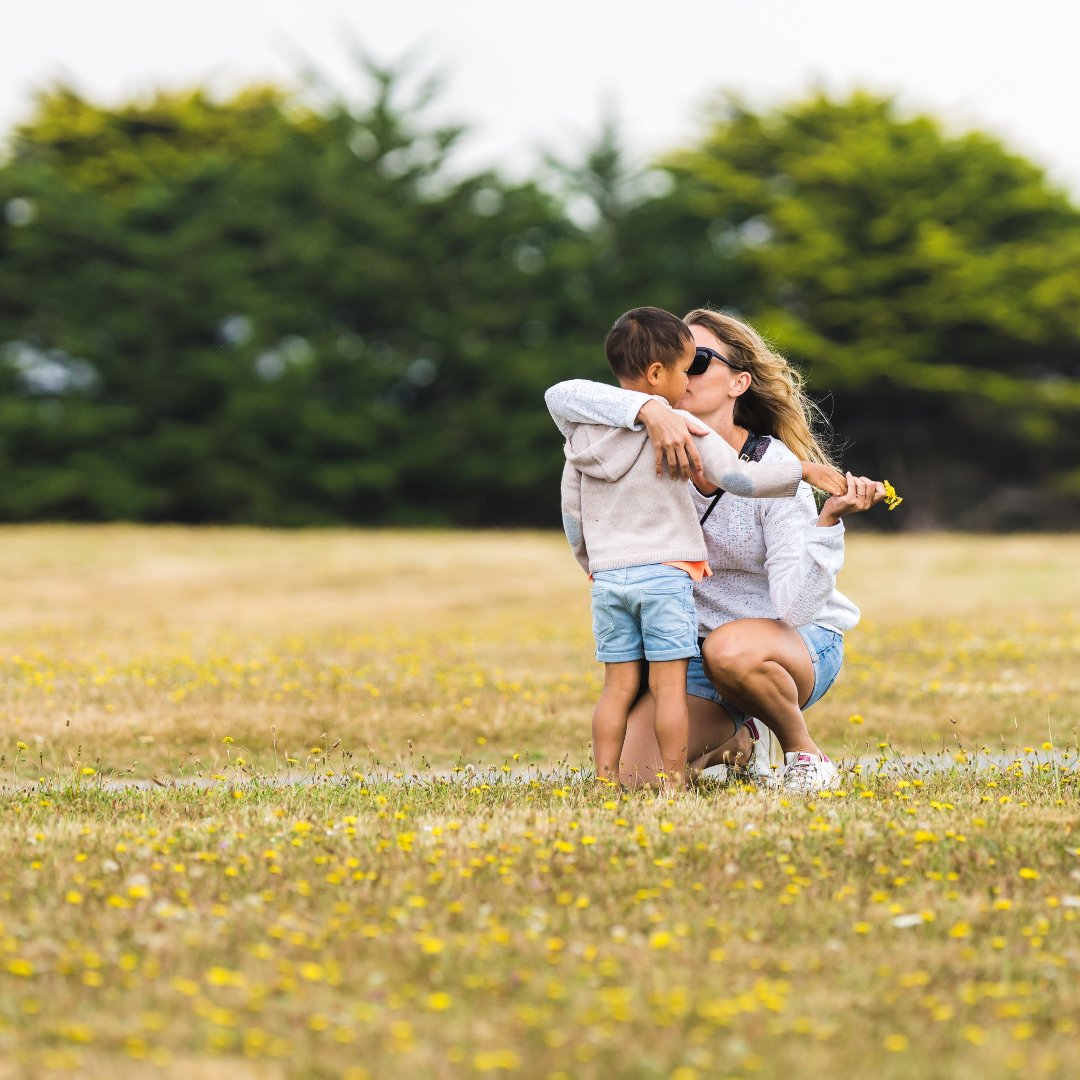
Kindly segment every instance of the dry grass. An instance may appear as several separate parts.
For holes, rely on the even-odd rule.
[[[0,719],[5,748],[27,743],[17,770],[22,776],[89,763],[103,769],[174,775],[219,767],[227,760],[221,739],[233,738],[233,752],[267,770],[288,756],[305,763],[312,746],[340,741],[349,751],[387,761],[409,753],[444,766],[460,759],[498,764],[515,752],[532,761],[587,760],[588,716],[601,672],[591,658],[587,587],[559,536],[529,533],[278,532],[119,528],[8,528],[0,545]],[[808,715],[814,732],[835,755],[863,754],[884,740],[901,749],[1075,741],[1080,714],[1080,578],[1078,537],[997,539],[962,537],[882,538],[855,536],[841,585],[864,609],[864,623],[849,635],[847,664],[835,689]]]
[[[701,788],[672,799],[594,789],[573,772],[513,781],[514,764],[586,761],[587,718],[599,674],[590,658],[586,588],[559,537],[538,535],[63,529],[7,529],[0,550],[0,679],[5,779],[0,921],[0,1076],[326,1077],[763,1078],[795,1075],[990,1078],[1072,1075],[1080,1009],[1080,847],[1075,750],[1055,759],[1041,745],[1075,742],[1080,538],[853,540],[843,586],[864,608],[866,623],[851,635],[844,681],[810,714],[815,730],[835,752],[945,746],[952,772],[850,773],[842,792],[805,802],[733,786]],[[137,760],[136,773],[204,775],[205,786],[113,790],[101,780]],[[957,739],[966,747],[1032,744],[1014,767],[988,772],[957,760]],[[462,760],[491,767],[442,779],[422,759],[444,766]],[[289,758],[313,773],[310,784],[278,784]]]

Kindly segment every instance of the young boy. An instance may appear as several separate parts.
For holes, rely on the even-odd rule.
[[[592,718],[593,748],[597,777],[617,782],[629,711],[639,692],[641,659],[648,661],[649,687],[655,702],[655,729],[667,782],[675,788],[686,785],[688,722],[685,685],[688,658],[699,654],[692,582],[710,575],[703,535],[687,484],[656,477],[654,454],[645,432],[594,424],[577,424],[568,433],[562,482],[563,525],[576,557],[592,579],[592,613],[597,659],[605,663],[605,683]],[[622,388],[653,394],[674,407],[686,393],[687,370],[695,359],[695,344],[688,326],[676,316],[659,308],[641,306],[618,318],[604,342],[608,361]],[[831,490],[845,490],[843,477],[830,467],[802,462],[766,464],[743,461],[723,438],[712,432],[695,438],[708,484],[743,496],[770,498],[794,495],[800,479]]]

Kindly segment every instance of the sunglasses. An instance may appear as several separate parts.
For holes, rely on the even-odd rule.
[[[743,371],[747,369],[737,364],[713,349],[698,345],[695,350],[694,360],[686,370],[687,376],[695,376],[703,374],[707,370],[714,359],[720,361],[734,371]]]

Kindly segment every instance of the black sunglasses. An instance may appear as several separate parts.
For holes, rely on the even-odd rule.
[[[747,369],[735,363],[714,349],[698,345],[695,350],[694,360],[686,370],[686,376],[695,376],[703,374],[709,367],[713,359],[720,361],[735,371],[743,371]]]

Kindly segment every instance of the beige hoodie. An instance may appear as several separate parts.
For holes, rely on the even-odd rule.
[[[655,452],[645,432],[594,424],[572,424],[565,447],[566,462],[562,478],[562,524],[578,561],[588,573],[640,565],[678,561],[698,562],[706,560],[706,548],[688,483],[655,474]],[[776,498],[794,496],[802,475],[802,464],[794,459],[767,464],[740,460],[736,451],[716,432],[694,437],[709,484],[744,497]],[[684,412],[686,419],[700,426],[702,422]]]

